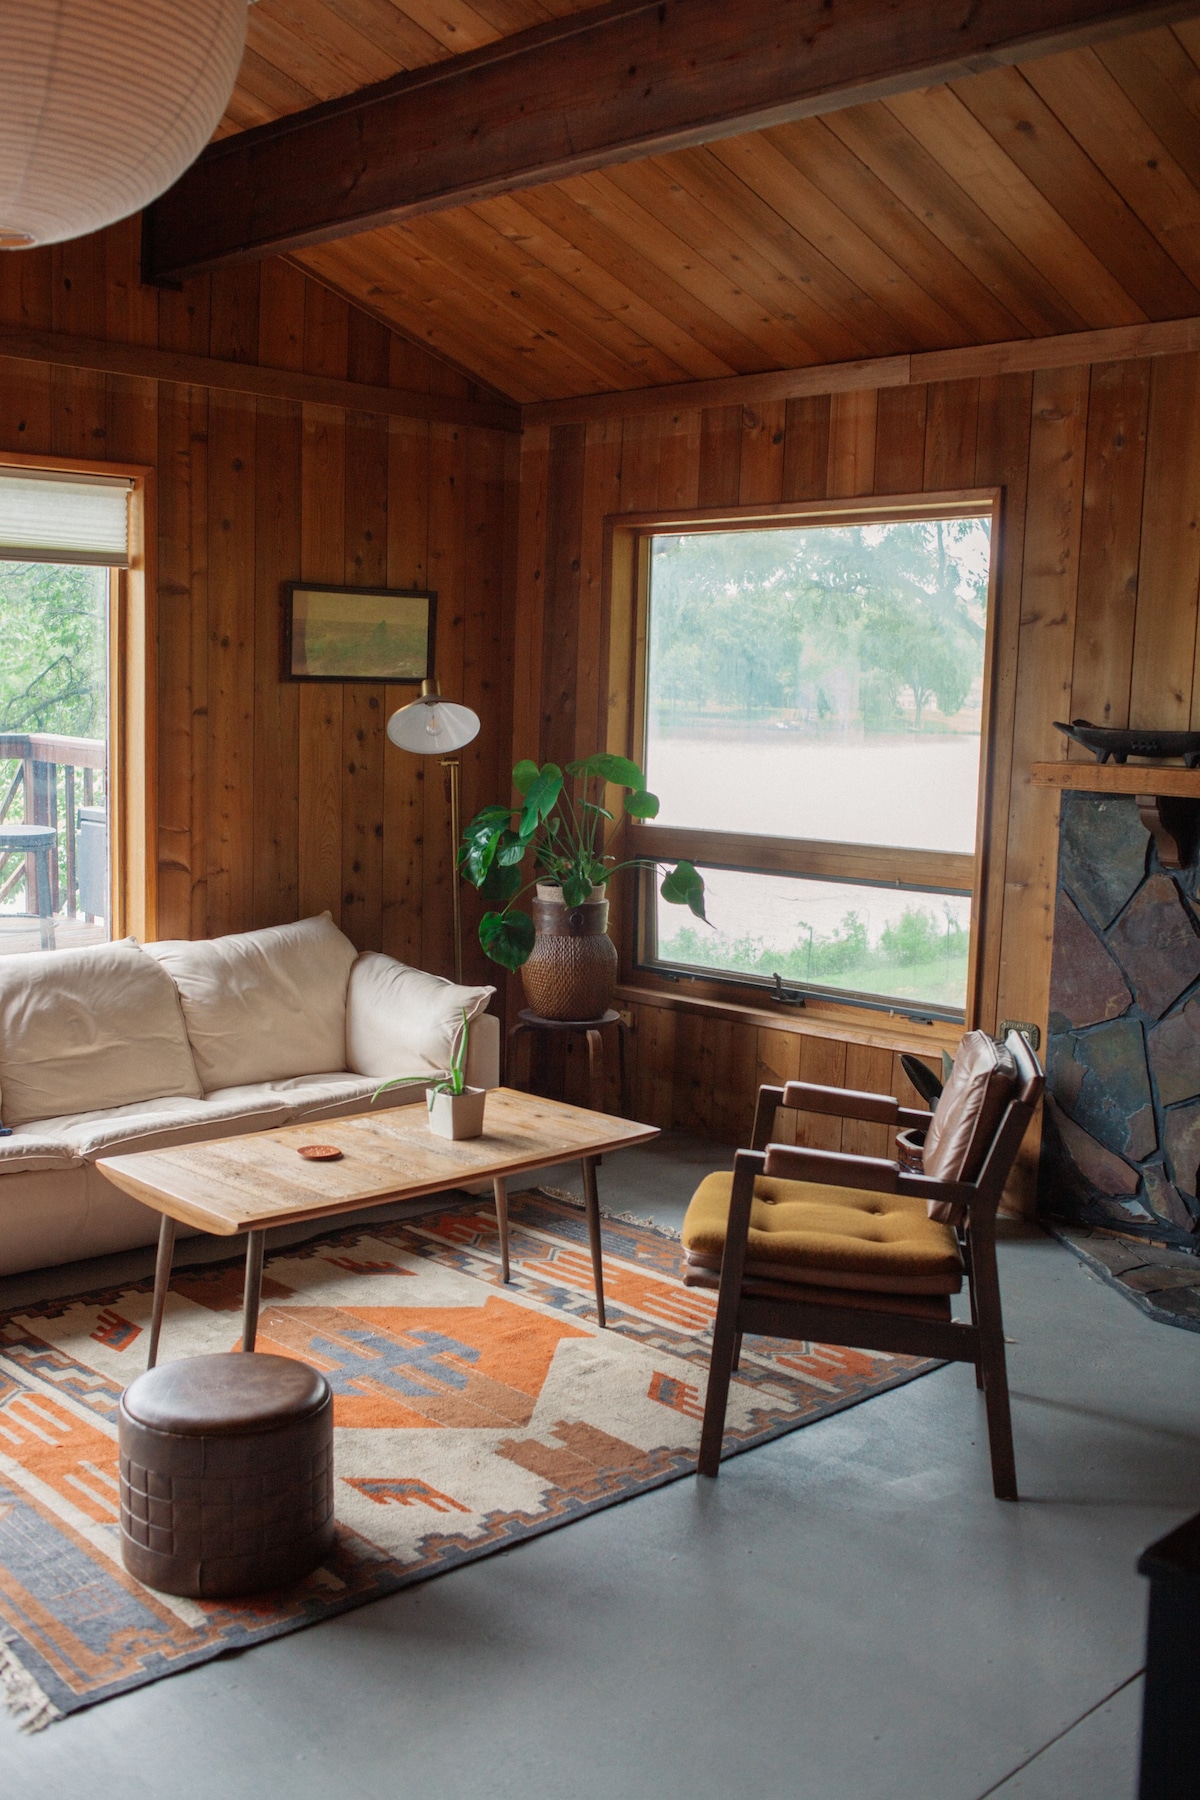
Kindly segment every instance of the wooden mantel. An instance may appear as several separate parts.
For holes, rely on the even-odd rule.
[[[1074,761],[1036,762],[1031,765],[1031,781],[1033,786],[1079,791],[1137,796],[1152,792],[1156,795],[1200,800],[1200,770],[1167,764],[1123,764]]]
[[[1143,825],[1154,836],[1163,867],[1177,869],[1189,864],[1193,858],[1200,819],[1200,770],[1160,763],[1123,764],[1074,761],[1036,762],[1031,765],[1031,785],[1048,788],[1135,797]]]

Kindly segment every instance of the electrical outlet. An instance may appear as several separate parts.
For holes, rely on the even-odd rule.
[[[1040,1047],[1041,1034],[1039,1025],[1031,1022],[1012,1019],[1004,1019],[999,1022],[998,1035],[1003,1040],[1010,1031],[1016,1031],[1026,1039],[1031,1049],[1036,1053]]]

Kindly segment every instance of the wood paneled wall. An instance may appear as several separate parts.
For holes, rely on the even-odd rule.
[[[483,732],[463,754],[463,803],[468,812],[491,799],[510,744],[511,685],[506,607],[515,528],[516,441],[496,432],[0,359],[0,449],[151,464],[157,469],[158,769],[158,935],[201,937],[294,919],[327,908],[360,948],[382,948],[416,965],[452,973],[446,784],[435,759],[408,757],[385,741],[388,714],[416,696],[413,686],[287,683],[280,678],[280,584],[292,578],[438,590],[437,670],[445,692],[479,712]],[[267,261],[162,293],[139,284],[137,221],[45,252],[0,255],[0,321],[364,382],[473,397],[468,382],[283,261]],[[489,972],[468,922],[468,970]]]
[[[1046,1022],[1058,797],[1029,783],[1029,764],[1068,754],[1052,720],[1082,716],[1115,725],[1200,725],[1200,664],[1196,656],[1200,528],[1200,357],[1176,357],[839,394],[748,408],[734,407],[529,429],[523,447],[516,638],[519,662],[541,676],[516,692],[513,752],[566,758],[602,745],[622,673],[608,666],[603,523],[606,514],[1000,485],[1006,498],[1000,546],[985,878],[981,901],[983,952],[979,1023],[993,1030],[1001,1017]],[[640,1117],[717,1136],[744,1139],[758,1081],[793,1074],[869,1087],[893,1084],[889,1048],[869,1031],[812,1037],[815,1020],[753,1019],[668,996],[646,1004],[626,992],[635,1020],[635,1109]],[[806,1141],[863,1148],[834,1122],[821,1121]]]

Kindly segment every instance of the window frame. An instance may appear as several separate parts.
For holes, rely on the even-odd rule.
[[[157,824],[156,586],[154,576],[154,528],[155,468],[149,465],[0,451],[0,470],[59,472],[130,479],[127,569],[109,569],[109,766],[106,787],[109,815],[110,939],[132,936],[145,943],[157,937],[157,859],[154,852]]]
[[[611,515],[606,521],[609,610],[609,748],[642,763],[645,751],[649,634],[650,545],[654,536],[743,529],[861,525],[962,517],[987,518],[991,531],[975,845],[970,853],[942,852],[704,830],[627,820],[621,857],[688,858],[701,866],[899,887],[970,894],[970,943],[965,1011],[837,990],[788,978],[786,990],[803,995],[806,1015],[843,1023],[881,1013],[909,1023],[978,1025],[983,951],[983,912],[989,820],[999,581],[1003,526],[1003,489],[989,486],[910,495],[849,497],[813,501]],[[641,872],[616,907],[615,929],[625,981],[661,993],[678,993],[685,984],[689,997],[760,1010],[775,998],[769,982],[736,972],[702,971],[648,957],[644,948],[654,943],[656,882]]]

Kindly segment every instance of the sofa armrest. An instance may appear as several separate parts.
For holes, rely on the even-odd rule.
[[[467,988],[412,968],[382,954],[369,951],[359,956],[350,971],[346,1004],[346,1067],[354,1072],[382,1079],[441,1074],[448,1068],[464,1008],[470,1021],[469,1071],[478,1049],[484,1059],[480,1067],[493,1070],[493,1078],[478,1085],[498,1085],[499,1021],[485,1022],[485,1010],[496,989],[489,987]]]
[[[500,1020],[494,1015],[484,1012],[471,1023],[469,1036],[466,1080],[470,1086],[485,1088],[494,1088],[500,1085]]]

